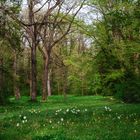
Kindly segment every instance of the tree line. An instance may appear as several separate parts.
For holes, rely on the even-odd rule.
[[[95,95],[99,94],[104,95],[112,95],[127,102],[140,102],[140,95],[139,91],[140,87],[139,76],[140,78],[139,49],[139,44],[140,22],[139,18],[140,12],[139,8],[140,4],[139,0],[133,1],[90,0],[76,1],[72,1],[58,0],[54,1],[50,0],[43,1],[33,0],[27,0],[25,8],[22,1],[11,1],[1,0],[0,7],[1,12],[0,15],[1,19],[0,26],[0,98],[1,104],[5,103],[9,97],[14,95],[17,100],[23,95],[30,96],[30,101],[36,101],[38,95],[42,95],[42,101],[46,101],[48,96],[59,94],[63,94],[65,99],[66,99],[67,94],[84,95]],[[87,12],[95,18],[90,19],[91,23],[88,23],[78,16],[83,7],[88,7],[89,11]]]

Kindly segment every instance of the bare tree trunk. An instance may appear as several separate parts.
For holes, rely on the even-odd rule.
[[[47,81],[47,76],[48,78],[47,74],[46,70],[47,71],[46,65],[47,61],[45,57],[44,58],[44,67],[43,80],[43,84],[42,82],[43,86],[42,89],[43,87],[42,91],[43,89],[42,94],[42,100],[45,101],[47,97],[47,92],[46,94],[47,90],[47,83],[46,85]]]
[[[29,33],[31,40],[31,88],[30,86],[31,90],[30,89],[31,94],[30,92],[31,97],[31,101],[36,101],[37,89],[37,77],[36,79],[37,74],[36,59],[36,55],[37,39],[37,28],[35,24],[34,26],[35,20],[34,16],[35,16],[33,9],[35,4],[33,0],[29,0],[28,3],[28,8],[29,12],[28,19],[29,17],[29,22],[31,25],[29,28],[28,33],[29,31],[28,35]]]
[[[27,84],[29,85],[30,91],[30,98],[31,96],[32,90],[31,86],[32,88],[31,84],[32,86],[31,82],[32,84],[31,79],[31,55],[30,54],[31,50],[27,50],[28,52],[27,51],[28,56],[28,60],[27,65],[28,66],[27,71]]]
[[[66,91],[67,93],[67,71],[68,73],[67,68],[64,68],[64,72],[63,83],[63,88],[64,100],[66,100],[67,96]]]
[[[57,93],[59,96],[60,90],[60,83],[57,79]]]
[[[3,81],[4,83],[3,75],[4,77],[3,72],[3,58],[0,58],[0,101],[3,102],[2,100],[3,98],[2,92],[3,88]]]
[[[81,93],[83,97],[84,95],[84,78],[82,74],[81,79]]]
[[[14,93],[15,97],[17,100],[20,99],[20,95],[21,97],[20,92],[18,85],[17,81],[18,83],[17,78],[18,78],[17,71],[17,55],[15,50],[14,52],[14,58],[13,71],[13,79],[14,89]]]
[[[49,71],[48,76],[47,86],[48,92],[48,96],[51,96],[51,83],[50,79],[51,71]]]
[[[49,89],[50,88],[49,85],[50,83],[48,83],[49,79],[48,77],[49,77],[49,59],[51,59],[49,58],[49,55],[47,55],[44,57],[44,74],[43,74],[43,93],[42,93],[42,99],[43,101],[46,101],[47,98],[47,91],[48,91],[48,89],[51,90]],[[48,88],[49,87],[49,88]],[[50,92],[50,91],[49,92]]]
[[[2,90],[3,84],[3,60],[4,59],[0,58],[0,92]]]
[[[35,73],[37,73],[36,64],[36,46],[33,42],[33,45],[31,49],[31,91],[30,96],[31,94],[31,99],[32,101],[36,101],[37,89],[37,77],[36,79],[37,74]]]
[[[50,79],[50,75],[51,71],[49,71],[50,56],[50,52],[47,50],[44,51],[44,50],[39,47],[39,51],[42,53],[43,57],[44,67],[44,71],[42,79],[42,100],[45,101],[47,100],[47,96],[51,96],[51,90]]]

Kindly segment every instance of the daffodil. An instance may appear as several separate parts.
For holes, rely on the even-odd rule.
[[[19,127],[19,123],[17,123],[16,126]]]

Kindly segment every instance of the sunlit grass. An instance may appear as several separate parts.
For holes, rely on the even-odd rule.
[[[109,97],[95,96],[87,96],[83,97],[69,96],[67,100],[64,103],[63,97],[59,96],[53,96],[49,98],[47,103],[41,103],[41,98],[39,98],[37,103],[31,103],[28,101],[28,97],[24,97],[18,102],[11,98],[11,104],[5,107],[0,107],[0,139],[5,140],[50,140],[109,140],[113,139],[120,140],[140,140],[140,104],[125,104],[115,100],[115,99]]]

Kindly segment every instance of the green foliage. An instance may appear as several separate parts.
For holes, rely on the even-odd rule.
[[[136,10],[139,3],[138,1],[133,2],[131,1],[97,1],[99,0],[90,2],[95,5],[95,6],[102,17],[100,20],[93,22],[93,28],[90,32],[90,36],[94,38],[94,43],[93,47],[97,49],[96,50],[95,62],[97,66],[96,69],[99,72],[101,80],[101,84],[100,86],[102,90],[102,95],[112,95],[116,96],[120,98],[126,102],[139,102],[139,89],[140,91],[139,82],[137,79],[140,75],[140,66],[139,59],[140,61],[139,40],[139,27],[140,21],[139,23],[137,12],[140,12]],[[131,75],[135,75],[135,79],[133,76]]]
[[[123,100],[130,103],[135,102],[135,103],[139,103],[140,101],[140,94],[139,89],[140,91],[140,85],[139,81],[131,81],[133,82],[129,82],[127,83],[124,91]]]
[[[13,14],[18,14],[19,12],[19,4],[18,6],[12,5],[9,4],[9,1],[1,1],[1,12],[0,16],[1,20],[0,25],[1,26],[0,31],[0,60],[1,58],[3,62],[0,65],[1,76],[0,76],[2,80],[0,87],[0,93],[1,103],[5,103],[7,102],[7,98],[11,95],[13,95],[13,81],[14,77],[16,82],[17,80],[17,83],[20,83],[20,76],[14,76],[13,73],[13,65],[14,57],[15,55],[19,56],[20,52],[22,51],[21,44],[21,36],[22,32],[21,31],[21,27],[10,17],[8,13],[11,12],[13,12]],[[6,9],[8,10],[3,10]]]

